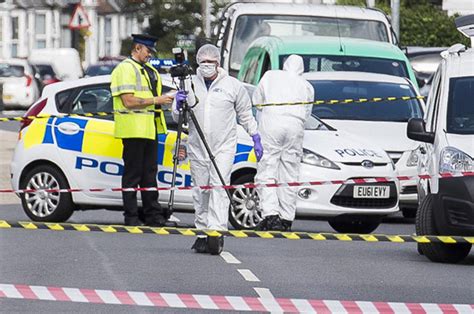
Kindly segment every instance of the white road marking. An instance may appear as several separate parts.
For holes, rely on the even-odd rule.
[[[39,299],[44,300],[56,300],[56,299],[49,291],[46,287],[42,286],[30,286],[30,288],[36,295]]]
[[[248,269],[238,269],[238,272],[243,276],[246,281],[256,282],[260,282],[260,280]]]
[[[274,299],[274,297],[270,290],[267,288],[258,288],[254,287],[254,289],[259,296],[261,298]]]
[[[224,251],[219,255],[229,264],[241,264],[241,262],[236,258],[229,252],[225,251]]]

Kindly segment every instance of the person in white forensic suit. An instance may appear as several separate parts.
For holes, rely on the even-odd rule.
[[[257,174],[254,181],[258,184],[281,182],[298,182],[301,158],[303,151],[304,126],[306,121],[311,114],[312,105],[287,105],[285,106],[268,106],[256,107],[261,110],[257,114],[259,129],[265,154],[257,166]],[[283,70],[271,70],[266,72],[260,81],[252,97],[253,105],[279,103],[314,102],[314,90],[312,85],[301,76],[304,71],[304,65],[302,57],[297,55],[290,55],[284,63]],[[296,192],[294,188],[284,187],[286,188],[258,188],[257,191],[259,196],[263,219],[257,226],[255,230],[272,230],[289,231],[295,217],[296,207]]]
[[[237,121],[252,138],[254,143],[254,150],[258,161],[262,157],[263,151],[256,121],[253,116],[251,100],[243,84],[235,78],[228,75],[226,71],[219,66],[220,58],[220,53],[217,47],[207,43],[199,49],[196,55],[198,65],[197,74],[193,79],[194,91],[190,80],[186,81],[186,93],[180,90],[173,105],[173,117],[177,121],[179,112],[183,106],[183,102],[187,101],[194,113],[222,175],[226,185],[230,184],[231,172],[236,151],[237,141]],[[193,199],[195,211],[195,222],[196,228],[204,230],[229,230],[227,225],[230,201],[224,189],[201,190],[193,189]],[[211,185],[221,185],[220,180],[193,122],[189,119],[188,155],[191,166],[191,173],[194,186]],[[192,248],[197,252],[204,253],[218,254],[222,251],[223,243],[223,237],[198,237]]]

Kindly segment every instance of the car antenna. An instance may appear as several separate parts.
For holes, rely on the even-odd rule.
[[[343,49],[342,43],[340,30],[339,19],[337,15],[337,9],[335,8],[336,23],[337,23],[338,36],[340,48],[340,52],[341,52],[345,51]]]

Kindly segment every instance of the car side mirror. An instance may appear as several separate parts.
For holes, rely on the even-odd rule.
[[[431,132],[427,132],[425,127],[425,123],[423,119],[419,118],[412,118],[408,121],[407,130],[407,137],[413,140],[421,142],[430,143],[434,143],[435,134]]]

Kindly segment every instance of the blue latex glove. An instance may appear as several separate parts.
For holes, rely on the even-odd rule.
[[[261,143],[261,139],[259,134],[258,133],[252,136],[252,137],[254,144],[254,149],[257,160],[258,161],[260,161],[263,155],[263,147]]]
[[[183,106],[184,102],[188,101],[187,100],[187,92],[181,90],[177,92],[175,97],[176,101],[176,108],[177,110],[181,110]]]

